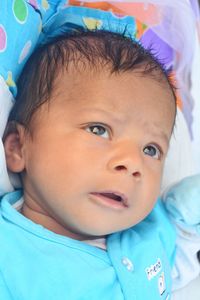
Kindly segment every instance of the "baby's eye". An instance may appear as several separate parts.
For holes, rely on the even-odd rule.
[[[159,160],[160,159],[162,155],[162,151],[160,150],[158,146],[151,144],[149,145],[147,145],[143,150],[143,152],[147,155]]]
[[[110,135],[109,131],[106,127],[106,126],[98,124],[93,124],[95,125],[90,125],[85,128],[86,130],[86,131],[99,136],[107,139],[111,136]]]

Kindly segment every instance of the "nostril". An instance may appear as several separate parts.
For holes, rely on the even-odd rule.
[[[134,171],[132,175],[136,178],[140,178],[141,175],[140,172],[136,171],[135,173]]]
[[[118,171],[120,171],[126,169],[126,167],[122,165],[119,165],[118,167],[117,165],[115,169]]]
[[[128,167],[127,169],[125,165],[119,165],[115,167],[115,170],[120,171],[128,170]],[[136,171],[132,173],[132,176],[135,178],[139,179],[141,177],[141,173],[138,171]]]

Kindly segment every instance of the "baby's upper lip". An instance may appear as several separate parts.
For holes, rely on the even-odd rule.
[[[120,202],[123,203],[124,206],[127,207],[129,206],[129,202],[128,198],[125,194],[118,191],[108,190],[104,190],[106,191],[91,192],[91,194],[96,195],[98,195],[102,196],[107,197]]]

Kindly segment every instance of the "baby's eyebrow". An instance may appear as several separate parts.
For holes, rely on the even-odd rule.
[[[168,147],[169,145],[170,139],[165,132],[161,131],[160,134],[156,135],[159,137],[163,140],[164,140],[164,141]]]
[[[96,107],[85,107],[80,109],[80,113],[86,113],[97,114],[97,118],[98,116],[98,114],[104,115],[108,118],[117,123],[120,122],[122,122],[124,118],[123,117],[121,114],[117,114],[112,111],[111,109],[109,110],[108,108],[104,109]]]
[[[147,129],[146,127],[146,132],[149,133],[156,138],[162,139],[168,148],[170,140],[170,138],[166,133],[166,132],[159,128],[157,124],[152,124],[152,127],[151,125],[149,129],[149,125]]]

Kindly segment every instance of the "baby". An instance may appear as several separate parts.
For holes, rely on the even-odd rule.
[[[176,116],[176,99],[174,88],[166,71],[150,52],[134,41],[120,34],[102,31],[77,31],[76,33],[64,34],[37,49],[26,65],[18,81],[18,94],[15,105],[11,113],[4,139],[7,166],[10,171],[20,174],[23,190],[12,192],[2,198],[0,224],[1,228],[0,281],[0,293],[2,299],[38,300],[79,299],[112,299],[119,300],[170,299],[171,281],[171,267],[174,261],[175,241],[175,231],[161,202],[157,199],[159,195],[164,163]]]

